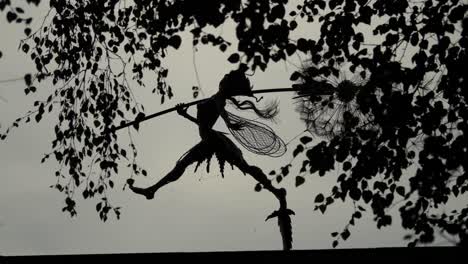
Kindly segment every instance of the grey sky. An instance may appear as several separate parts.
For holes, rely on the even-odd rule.
[[[121,220],[117,221],[112,216],[107,223],[101,222],[94,208],[97,200],[78,200],[78,217],[72,219],[61,211],[64,196],[48,187],[56,182],[54,174],[56,164],[52,161],[40,165],[43,154],[49,151],[55,117],[49,116],[39,124],[29,124],[16,129],[6,141],[0,142],[0,255],[148,252],[216,251],[245,250],[281,250],[281,239],[275,221],[263,222],[267,215],[278,208],[276,202],[268,192],[255,193],[253,189],[255,183],[253,179],[227,167],[226,176],[223,180],[217,171],[217,164],[213,161],[211,173],[207,175],[204,164],[195,174],[192,166],[179,181],[160,190],[154,200],[148,201],[127,191],[121,192],[123,182],[128,176],[124,170],[119,176],[111,201],[123,207]],[[294,187],[294,172],[282,183],[288,190],[290,208],[296,212],[293,222],[294,240],[293,245],[295,249],[318,249],[331,247],[331,232],[341,230],[346,224],[353,207],[352,203],[338,204],[330,208],[325,216],[313,211],[313,199],[318,192],[327,192],[337,175],[333,173],[321,178],[315,175],[308,177],[306,183],[298,189]],[[143,123],[136,139],[141,163],[148,171],[148,179],[136,178],[137,186],[145,186],[154,183],[172,168],[176,160],[188,149],[198,142],[197,128],[174,113]],[[149,113],[168,108],[179,102],[191,101],[191,86],[197,85],[192,61],[192,47],[185,42],[180,51],[170,55],[170,81],[176,91],[176,98],[161,106],[157,95],[150,95],[149,90],[132,83],[134,90]],[[19,38],[23,37],[22,26],[7,24],[2,15],[0,19],[1,47],[4,56],[0,61],[0,80],[20,77],[34,69],[32,64],[25,55],[17,50]],[[351,229],[352,234],[349,240],[341,243],[339,247],[377,247],[404,246],[403,234],[398,217],[394,219],[394,226],[379,231],[367,216]],[[23,82],[0,83],[0,95],[8,102],[0,101],[0,122],[3,128],[28,110],[37,96],[45,95],[53,88],[40,85],[38,95],[24,97]],[[208,96],[216,92],[218,82],[231,66],[226,63],[226,55],[204,46],[196,55],[199,74],[204,94]],[[281,104],[280,123],[271,125],[287,142],[305,128],[294,111],[291,94],[266,94],[264,100],[279,99]],[[266,73],[259,72],[251,78],[255,90],[259,89],[290,86],[289,76],[295,69],[293,65],[282,63],[271,67]],[[281,158],[259,157],[244,151],[247,160],[265,170],[277,169],[291,158],[291,151]],[[44,13],[46,4],[42,3],[36,14],[36,24]],[[295,147],[294,143],[288,147],[290,151]],[[217,128],[223,129],[221,122]]]

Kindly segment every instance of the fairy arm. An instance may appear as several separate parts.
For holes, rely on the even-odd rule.
[[[177,113],[182,116],[191,121],[197,124],[197,125],[199,124],[198,120],[187,113],[187,109],[188,107],[183,104],[179,104],[175,107],[177,107]]]

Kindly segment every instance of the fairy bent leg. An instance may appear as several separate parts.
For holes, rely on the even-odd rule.
[[[240,155],[240,157],[231,157],[230,162],[237,166],[241,171],[250,175],[266,189],[270,192],[275,195],[278,200],[280,204],[280,208],[272,213],[266,220],[277,217],[283,244],[283,250],[290,250],[292,247],[292,228],[290,215],[294,215],[293,211],[287,208],[286,194],[286,190],[283,188],[278,189],[273,186],[270,181],[260,168],[248,164]]]
[[[266,220],[277,217],[283,244],[283,250],[290,250],[292,247],[292,227],[290,215],[295,213],[293,211],[287,208],[286,194],[286,190],[283,188],[278,189],[273,186],[270,181],[260,168],[250,165],[248,165],[243,159],[239,165],[239,169],[244,172],[249,174],[266,189],[272,193],[278,200],[280,204],[280,208],[276,211],[266,218]]]
[[[173,169],[165,176],[159,181],[155,184],[149,187],[145,188],[141,188],[133,186],[133,179],[129,179],[128,183],[131,190],[135,193],[140,194],[144,196],[148,199],[153,199],[155,192],[164,186],[179,179],[183,174],[188,166],[196,162],[200,161],[204,159],[206,155],[204,146],[204,142],[200,142],[192,148],[178,161]]]

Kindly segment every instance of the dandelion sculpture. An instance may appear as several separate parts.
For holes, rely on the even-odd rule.
[[[251,88],[249,81],[242,70],[235,70],[226,75],[220,83],[218,92],[211,97],[197,104],[197,118],[190,116],[187,112],[188,105],[181,104],[176,107],[179,114],[198,125],[201,141],[185,153],[177,162],[175,166],[171,171],[155,184],[146,188],[136,187],[133,179],[128,179],[128,185],[133,192],[144,196],[148,199],[153,199],[157,191],[164,186],[179,179],[184,173],[187,167],[194,163],[198,165],[207,160],[207,167],[213,155],[217,157],[222,175],[226,161],[236,167],[245,174],[251,175],[257,182],[274,195],[279,202],[279,209],[268,216],[266,220],[277,217],[283,244],[283,250],[290,250],[292,246],[292,228],[290,215],[295,213],[287,207],[286,192],[284,188],[279,189],[274,187],[271,182],[260,168],[250,164],[245,160],[241,151],[224,133],[217,131],[212,128],[219,117],[223,119],[235,139],[248,150],[257,154],[273,156],[282,156],[286,150],[286,145],[275,133],[271,128],[264,124],[237,116],[225,110],[226,100],[241,110],[253,110],[260,119],[269,120],[275,117],[278,112],[278,104],[271,104],[263,109],[259,109],[253,101],[239,101],[235,96],[243,96],[254,97]]]
[[[372,86],[368,79],[357,74],[353,74],[350,78],[343,68],[339,69],[337,76],[330,74],[326,77],[322,74],[317,66],[312,64],[304,67],[300,72],[300,85],[297,87],[303,87],[308,89],[299,90],[295,98],[297,105],[296,109],[302,119],[305,123],[308,131],[313,134],[330,139],[336,136],[342,135],[348,131],[355,128],[363,128],[370,129],[373,123],[373,117],[368,109],[369,100],[375,100],[375,90],[372,90]]]

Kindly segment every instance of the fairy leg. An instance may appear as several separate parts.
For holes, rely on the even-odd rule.
[[[274,187],[271,182],[263,172],[260,168],[256,167],[257,166],[250,165],[243,159],[239,160],[232,160],[234,165],[236,165],[242,172],[250,175],[267,190],[273,194],[280,202],[280,207],[286,207],[286,191],[283,187],[279,189]]]
[[[295,213],[293,211],[287,208],[286,194],[286,190],[283,188],[278,189],[273,186],[270,181],[260,168],[248,164],[243,160],[232,160],[238,163],[234,165],[236,165],[242,172],[249,174],[267,190],[273,194],[278,200],[280,204],[280,208],[272,213],[266,220],[277,217],[279,229],[282,237],[283,247],[284,250],[290,250],[292,247],[292,227],[290,215]]]
[[[192,148],[178,161],[173,169],[165,176],[155,184],[149,187],[145,188],[141,188],[133,186],[133,180],[130,180],[128,183],[131,190],[135,193],[140,194],[144,196],[148,199],[153,199],[155,192],[164,186],[179,179],[183,174],[188,166],[196,162],[203,160],[206,156],[206,147],[204,142],[200,142]]]
[[[255,166],[249,165],[245,160],[240,149],[228,138],[221,134],[216,134],[219,144],[222,145],[221,150],[217,154],[227,161],[233,165],[237,167],[245,174],[249,174],[266,189],[272,193],[279,200],[281,205],[285,205],[284,198],[286,195],[286,190],[282,188],[278,189],[273,186],[271,182],[261,169]]]
[[[267,220],[274,217],[277,217],[283,244],[283,250],[290,250],[292,247],[292,228],[290,215],[295,213],[293,211],[287,208],[286,191],[284,188],[275,188],[267,177],[260,168],[248,164],[243,157],[241,151],[227,138],[223,137],[225,151],[217,154],[222,156],[225,160],[239,168],[244,174],[248,174],[250,175],[267,190],[273,194],[278,200],[280,204],[280,208],[265,219]]]

